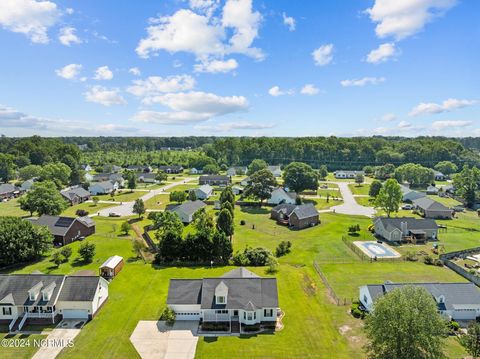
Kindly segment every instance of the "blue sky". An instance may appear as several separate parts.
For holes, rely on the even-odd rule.
[[[480,136],[480,47],[479,2],[471,0],[355,0],[329,1],[307,0],[171,0],[157,1],[107,0],[1,0],[0,5],[0,41],[3,50],[0,59],[0,133],[10,136],[44,135],[49,136],[73,135],[138,136],[229,135],[233,136],[388,135],[414,136],[421,135]]]

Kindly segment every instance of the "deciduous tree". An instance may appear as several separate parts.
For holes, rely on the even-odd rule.
[[[140,218],[144,213],[145,215],[146,210],[144,202],[140,197],[139,199],[135,200],[133,207],[133,213],[135,213],[139,215]]]
[[[377,180],[373,180],[371,184],[370,185],[369,192],[369,196],[376,198],[379,193],[382,187],[382,183],[381,182]]]
[[[264,200],[269,199],[273,190],[277,185],[277,181],[271,172],[267,169],[263,169],[258,171],[251,175],[248,183],[244,190],[244,196],[248,198],[249,197],[259,200],[261,207]]]
[[[284,183],[290,190],[298,193],[307,190],[317,190],[318,186],[318,176],[316,172],[312,168],[312,167],[304,163],[298,162],[292,162],[284,168],[283,175]]]
[[[58,215],[69,206],[58,191],[55,184],[49,180],[44,182],[38,182],[23,196],[19,200],[21,210],[29,211],[32,216],[35,211],[40,216],[44,214],[51,215]]]
[[[403,197],[400,186],[395,179],[388,179],[385,183],[379,192],[376,198],[375,205],[385,211],[389,218],[392,212],[398,212],[399,206]]]

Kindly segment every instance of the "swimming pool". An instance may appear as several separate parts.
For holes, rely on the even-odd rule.
[[[371,258],[396,258],[402,256],[398,252],[386,244],[382,243],[381,244],[374,241],[355,241],[354,244],[364,253]]]

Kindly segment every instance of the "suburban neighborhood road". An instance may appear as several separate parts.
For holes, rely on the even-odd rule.
[[[352,215],[361,215],[369,217],[373,217],[375,213],[375,209],[372,207],[368,207],[360,205],[356,202],[354,196],[351,191],[349,187],[350,182],[330,182],[337,184],[343,198],[343,203],[339,205],[331,207],[331,210],[337,213]]]
[[[91,215],[91,217],[100,216],[108,217],[110,213],[116,213],[122,217],[134,215],[133,210],[134,200],[129,202],[124,202],[120,205],[103,209]],[[186,177],[184,180],[166,185],[158,189],[148,191],[146,194],[140,197],[144,202],[150,199],[159,194],[163,194],[168,193],[168,190],[176,186],[188,183],[193,181],[198,178]]]

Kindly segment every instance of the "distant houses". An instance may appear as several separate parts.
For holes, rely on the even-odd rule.
[[[84,202],[88,200],[90,200],[91,196],[90,192],[81,187],[73,187],[75,188],[71,188],[60,191],[61,195],[73,206]]]
[[[282,171],[280,166],[268,166],[267,169],[272,173],[274,177],[281,177],[282,175]]]
[[[442,172],[436,171],[434,171],[434,177],[435,181],[445,181],[447,180],[447,176],[445,176]]]
[[[421,215],[426,218],[443,219],[452,219],[454,211],[442,204],[427,197],[423,197],[413,201],[414,206],[416,211]]]
[[[182,166],[178,165],[170,165],[166,166],[166,165],[164,166],[160,166],[159,165],[158,170],[164,172],[168,174],[178,174],[183,173],[184,169]]]
[[[145,173],[141,172],[143,173],[139,173],[135,176],[137,176],[137,181],[141,183],[150,183],[152,184],[157,182],[155,173]]]
[[[416,200],[420,198],[426,197],[426,193],[411,190],[410,188],[404,185],[400,185],[401,190],[403,195],[402,197],[402,201],[407,203],[411,203]]]
[[[438,230],[439,228],[434,219],[421,219],[410,217],[391,218],[385,217],[378,217],[374,219],[374,227],[376,236],[377,236],[387,241],[394,242],[400,242],[407,241],[416,243],[417,242],[423,242],[429,240],[438,240]]]
[[[272,191],[271,196],[267,201],[268,204],[273,205],[277,205],[283,203],[292,204],[296,204],[297,196],[298,195],[294,192],[288,192],[282,188],[277,188]]]
[[[288,225],[292,229],[300,230],[301,229],[312,227],[320,223],[319,215],[318,211],[313,204],[309,203],[307,204],[299,205],[283,203],[276,206],[271,210],[271,218],[275,220],[280,224]]]
[[[392,291],[407,286],[412,286],[421,287],[427,290],[432,297],[436,304],[439,312],[448,319],[457,321],[474,320],[480,315],[480,291],[474,284],[469,282],[463,283],[393,283],[387,282],[383,284],[371,284],[360,287],[359,292],[359,299],[364,308],[369,312],[373,311],[375,303],[378,299]]]
[[[199,184],[202,185],[208,184],[209,185],[224,186],[228,186],[231,182],[231,180],[229,176],[223,175],[204,175],[199,177]]]
[[[194,175],[198,174],[202,174],[203,172],[203,170],[200,170],[196,168],[191,168],[189,171],[190,174],[194,174]]]
[[[33,186],[36,180],[36,178],[32,178],[32,179],[27,180],[22,183],[20,187],[20,189],[22,192],[26,192],[30,190]]]
[[[166,210],[178,214],[182,222],[185,224],[191,223],[193,220],[193,216],[196,212],[202,208],[206,207],[206,205],[203,201],[197,200],[195,201],[188,201],[181,204],[173,204],[167,205]]]
[[[107,180],[109,181],[95,182],[91,183],[89,187],[89,192],[93,195],[109,194],[117,190],[119,187],[118,183]]]
[[[338,170],[333,173],[335,178],[340,179],[355,179],[357,175],[365,175],[365,172],[363,171],[349,170]]]
[[[5,184],[0,184],[0,199],[4,200],[7,199],[11,199],[17,197],[21,194],[21,192],[20,188],[8,183],[3,183]]]
[[[54,245],[65,245],[81,238],[89,236],[95,233],[95,222],[89,217],[79,217],[75,218],[71,217],[57,216],[43,215],[38,218],[29,218],[28,221],[35,225],[47,227],[54,238]]]
[[[148,173],[153,172],[153,168],[151,166],[137,165],[129,165],[127,168],[127,170],[137,172],[141,172]]]
[[[198,188],[194,188],[189,191],[191,191],[195,193],[197,199],[201,200],[205,200],[209,198],[213,193],[213,189],[211,186],[207,184],[208,185],[203,185]]]
[[[238,176],[245,175],[247,172],[247,168],[245,167],[231,167],[227,169],[226,174],[229,176],[235,176],[240,175]]]

